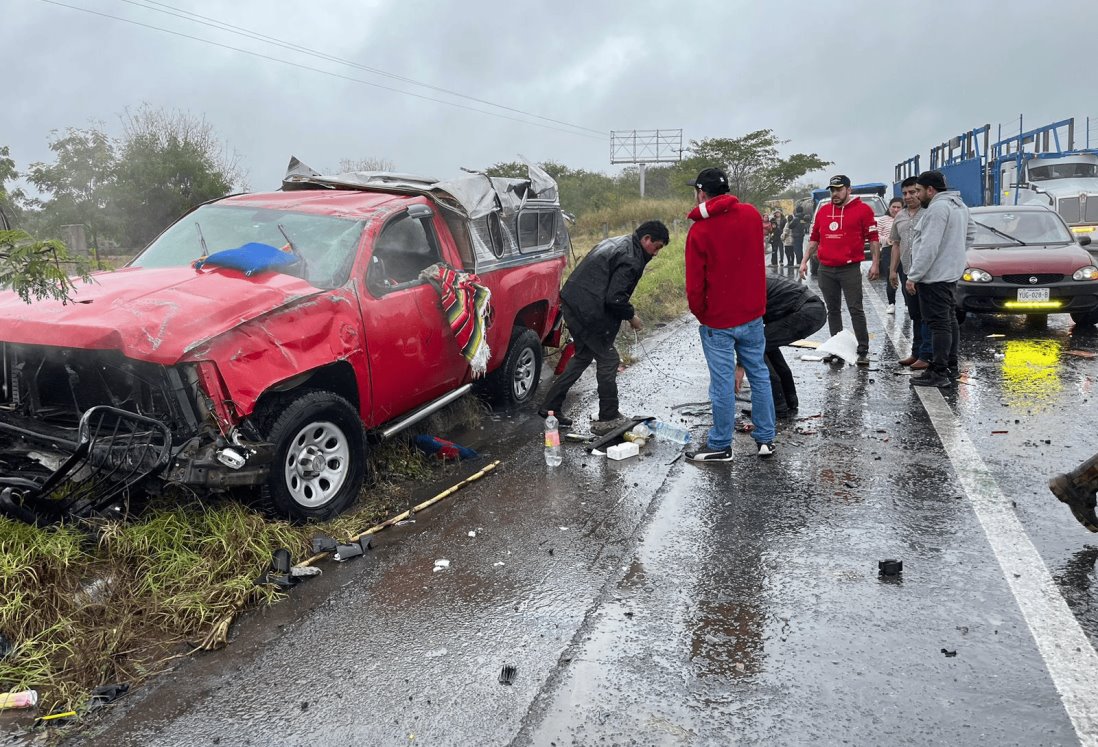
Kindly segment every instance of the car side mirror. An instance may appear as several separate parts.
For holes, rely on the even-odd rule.
[[[1077,241],[1080,246],[1087,246],[1091,244],[1093,239],[1088,235],[1084,235],[1079,237]]]
[[[432,209],[428,205],[420,204],[413,204],[407,208],[407,213],[410,218],[419,219],[430,218],[434,214]]]

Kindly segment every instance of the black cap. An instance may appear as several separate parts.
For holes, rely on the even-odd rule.
[[[726,175],[720,168],[710,167],[701,171],[693,182],[688,185],[712,195],[717,195],[729,192],[728,180]]]
[[[916,179],[916,183],[925,187],[931,187],[940,192],[947,191],[948,188],[943,174],[938,170],[922,172]]]
[[[828,188],[834,188],[851,187],[851,180],[845,175],[834,175],[829,181]]]

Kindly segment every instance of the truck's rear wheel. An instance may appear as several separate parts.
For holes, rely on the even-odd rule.
[[[489,398],[495,403],[506,407],[516,407],[532,400],[539,386],[542,363],[542,348],[540,340],[532,330],[522,327],[516,327],[513,332],[506,356],[502,365],[484,380],[484,389]]]
[[[274,511],[295,521],[326,520],[339,514],[354,502],[361,489],[366,471],[366,450],[363,426],[358,414],[348,400],[331,392],[314,390],[301,393],[289,400],[282,400],[280,410],[269,429],[267,439],[275,445],[275,454],[267,481],[262,487],[263,496]]]

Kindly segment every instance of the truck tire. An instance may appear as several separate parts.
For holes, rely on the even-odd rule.
[[[328,391],[308,390],[280,400],[267,434],[267,440],[276,447],[268,479],[261,488],[263,499],[276,514],[296,522],[327,520],[341,513],[356,500],[364,482],[367,455],[364,428],[358,413],[345,398]]]
[[[543,357],[541,342],[536,334],[528,328],[517,326],[513,331],[508,349],[503,364],[485,378],[483,390],[491,402],[506,408],[518,407],[534,399],[539,384]]]
[[[1075,324],[1083,326],[1090,326],[1098,324],[1098,308],[1083,312],[1072,312],[1071,317]]]

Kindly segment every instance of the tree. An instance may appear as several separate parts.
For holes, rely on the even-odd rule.
[[[224,196],[236,189],[245,189],[245,177],[235,152],[231,152],[218,138],[206,120],[179,110],[152,109],[146,105],[135,112],[126,111],[123,117],[123,137],[119,145],[117,162],[108,194],[112,213],[118,217],[116,238],[126,246],[136,248],[146,244],[175,219],[201,203]]]
[[[797,153],[785,158],[779,156],[778,147],[788,142],[778,139],[771,129],[753,131],[739,138],[713,138],[690,142],[691,156],[678,166],[691,179],[705,166],[718,166],[724,169],[729,178],[731,192],[745,202],[760,204],[773,198],[808,173],[822,169],[831,164],[814,153],[809,154]]]
[[[86,264],[69,255],[64,244],[56,240],[38,241],[22,230],[0,230],[0,289],[11,288],[27,303],[48,297],[67,302],[75,288],[73,276],[89,282],[89,272]]]
[[[25,196],[22,190],[8,188],[7,183],[18,178],[18,173],[15,167],[15,161],[10,157],[9,146],[1,146],[0,151],[0,228],[7,228],[6,224],[16,222],[21,211],[20,205],[24,201]]]
[[[56,155],[56,161],[51,165],[39,162],[30,165],[27,177],[39,190],[50,196],[48,201],[41,202],[44,229],[56,235],[61,225],[81,223],[87,225],[91,233],[93,245],[98,246],[99,234],[104,231],[110,232],[107,187],[113,182],[117,158],[116,143],[101,129],[94,126],[85,130],[69,128],[63,136],[51,131],[52,140],[48,146]]]
[[[345,158],[340,160],[338,169],[338,173],[367,172],[396,172],[396,166],[394,162],[384,158],[367,157],[360,159],[349,159]]]

